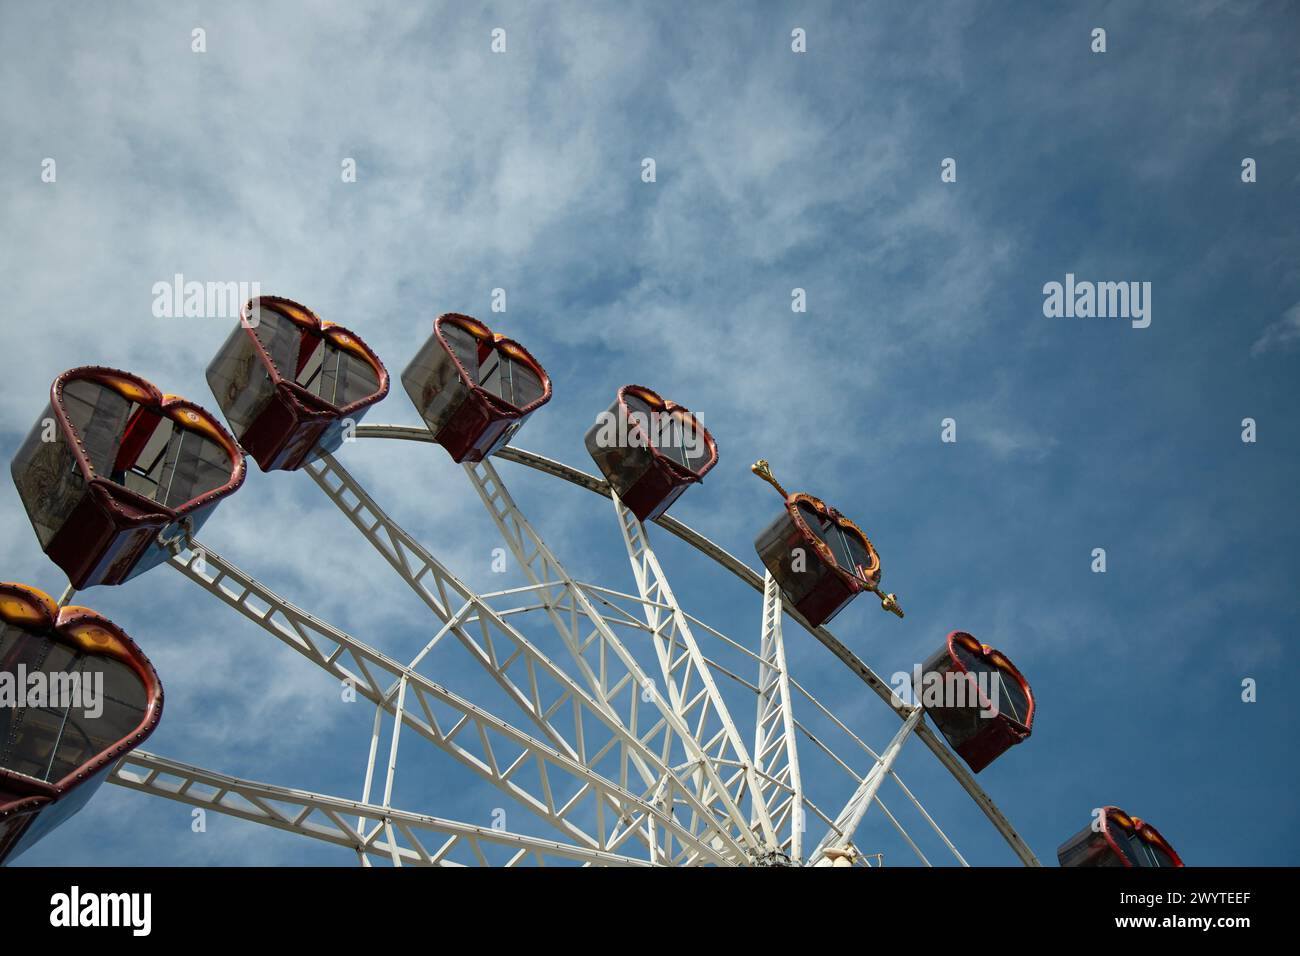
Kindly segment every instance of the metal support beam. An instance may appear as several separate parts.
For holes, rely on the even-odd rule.
[[[828,851],[845,849],[852,841],[858,826],[875,799],[878,790],[885,777],[892,773],[892,768],[907,738],[923,717],[924,709],[918,706],[913,708],[910,714],[844,808],[809,860],[810,865],[826,865]]]
[[[665,758],[655,752],[653,739],[665,729],[662,721],[639,733],[637,711],[641,689],[620,684],[592,695],[506,620],[506,612],[499,612],[458,578],[381,509],[356,478],[331,456],[324,455],[307,466],[308,474],[444,625],[442,633],[451,633],[541,731],[551,745],[572,758],[588,764],[614,747],[619,751],[617,785],[635,793],[630,771],[640,778],[643,805],[665,775],[672,775]],[[707,805],[680,779],[667,792],[684,817],[703,819],[703,828],[685,825],[675,812],[668,815],[673,822],[657,831],[665,836],[686,835],[713,847],[715,837],[725,857],[735,863],[744,860],[744,852],[722,822],[713,820]],[[576,616],[578,609],[558,607],[536,582],[532,588],[514,589],[510,593],[540,592],[542,605],[553,617],[566,610]],[[624,691],[630,698],[630,717],[625,721],[614,707],[614,699]],[[522,670],[527,680],[523,687],[512,673]]]
[[[797,862],[802,856],[802,836],[805,828],[803,787],[800,772],[788,673],[782,633],[782,601],[778,582],[769,572],[765,579],[758,684],[758,693],[754,753],[756,767],[769,781],[762,786],[763,802],[772,807],[777,782],[788,784],[791,793],[781,815],[774,823],[781,826],[781,832],[788,832],[789,856]]]
[[[582,587],[571,576],[520,511],[490,461],[465,464],[467,474],[522,569],[544,597],[552,621],[593,692],[608,701],[628,687],[634,708],[639,697],[647,697],[666,725],[666,733],[679,740],[689,759],[704,779],[697,796],[712,811],[716,804],[719,813],[710,813],[704,822],[723,823],[730,827],[730,835],[753,855],[763,847],[719,774],[711,756],[618,637]],[[583,636],[576,621],[580,615],[594,627],[589,636]],[[571,611],[567,616],[559,612],[562,605]],[[665,739],[666,749],[673,741]]]
[[[169,564],[340,681],[348,681],[360,695],[377,704],[462,764],[553,826],[577,844],[604,851],[615,851],[632,834],[644,834],[650,818],[673,833],[684,847],[718,864],[728,859],[678,825],[672,817],[588,768],[583,762],[558,751],[338,629],[297,608],[197,541],[191,541],[189,550],[174,554]],[[591,834],[577,824],[590,797],[603,831]],[[392,690],[405,679],[409,704],[399,714]],[[607,817],[626,827],[616,844],[603,824]],[[577,791],[559,793],[564,780]],[[437,718],[438,710],[449,717]]]
[[[124,756],[108,775],[109,783],[354,850],[360,854],[404,864],[446,866],[491,865],[485,850],[505,847],[510,853],[503,865],[545,864],[549,861],[601,866],[648,866],[647,861],[563,843],[335,797],[241,779],[137,750]],[[431,850],[421,841],[432,838],[442,842]],[[357,827],[350,826],[345,818],[357,816]]]
[[[693,635],[687,618],[677,601],[642,523],[614,494],[612,500],[635,580],[642,599],[646,622],[651,632],[671,705],[685,727],[694,727],[693,736],[701,751],[711,753],[716,760],[734,762],[741,770],[751,802],[751,826],[760,832],[771,850],[780,846],[754,764],[714,681],[712,673]],[[692,685],[696,680],[700,685],[699,693]]]

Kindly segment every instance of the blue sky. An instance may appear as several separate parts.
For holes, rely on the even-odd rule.
[[[0,264],[9,373],[0,410],[0,451],[12,455],[60,370],[92,362],[127,368],[211,407],[203,372],[230,323],[152,317],[152,284],[172,278],[257,282],[359,332],[398,376],[444,310],[468,312],[524,342],[552,373],[556,394],[515,443],[591,471],[581,436],[621,383],[643,383],[701,413],[720,444],[720,465],[672,511],[745,560],[779,502],[747,469],[766,456],[785,485],[825,497],[868,530],[908,617],[899,622],[862,599],[832,629],[882,675],[909,669],[958,628],[1006,651],[1031,681],[1040,706],[1032,737],[979,776],[1045,864],[1098,804],[1115,803],[1155,823],[1190,864],[1296,864],[1300,853],[1293,738],[1300,711],[1282,667],[1300,606],[1294,582],[1300,430],[1295,403],[1300,354],[1300,14],[1291,3],[1142,4],[800,5],[320,5],[309,17],[281,4],[61,5],[0,12],[0,205],[10,238]],[[127,586],[82,596],[128,629],[155,661],[167,688],[166,716],[147,749],[222,772],[357,798],[373,711],[340,702],[333,681],[165,568]],[[220,508],[201,537],[285,596],[400,658],[428,639],[430,618],[303,475],[260,474],[253,465],[245,488]],[[351,863],[350,853],[219,818],[192,835],[186,807],[110,788],[21,863]],[[438,448],[372,441],[339,455],[389,511],[475,587],[502,587],[489,565],[496,534],[471,488]],[[501,470],[536,525],[577,575],[631,589],[607,503],[504,464]],[[503,800],[416,739],[404,743],[397,806],[487,825]],[[972,862],[1012,863],[1008,849],[923,747],[910,747],[899,769]],[[679,598],[737,639],[757,640],[758,596],[658,533]],[[788,626],[794,675],[876,747],[898,722],[824,650]],[[1072,272],[1081,279],[1152,282],[1152,323],[1043,317],[1043,285]],[[38,549],[13,487],[0,487],[3,576],[60,592],[64,582]],[[859,842],[902,864],[909,854],[876,816]],[[400,386],[366,421],[418,422]],[[833,811],[848,790],[810,757],[809,774]],[[437,679],[477,693],[474,673],[449,659]],[[489,52],[491,28],[507,29],[507,54]],[[806,29],[808,53],[790,52],[792,28]],[[1258,703],[1240,701],[1244,677],[1258,680]],[[1090,52],[1092,28],[1107,29],[1107,52]],[[504,316],[488,311],[496,287],[509,295]],[[940,182],[943,158],[957,159],[957,182]],[[341,182],[340,161],[355,158],[358,182]],[[190,52],[193,28],[206,29],[207,53]],[[1258,182],[1241,182],[1242,158],[1257,161]],[[1258,441],[1241,442],[1242,418],[1257,420]],[[43,158],[57,160],[57,183],[40,181]],[[794,287],[807,290],[807,313],[790,311]],[[940,420],[952,417],[958,442],[940,442]],[[642,158],[656,159],[657,182],[641,182]],[[508,810],[512,829],[536,827],[523,811]],[[1107,573],[1090,571],[1096,547],[1107,549]]]

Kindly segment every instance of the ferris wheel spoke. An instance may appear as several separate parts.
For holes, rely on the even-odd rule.
[[[807,821],[814,819],[819,820],[838,836],[845,836],[837,828],[836,822],[805,793],[801,795],[802,817],[801,825],[797,825],[793,812],[795,794],[787,767],[774,777],[766,773],[762,774],[764,789],[769,796],[773,822],[779,833],[785,834],[781,847],[794,866],[798,861],[793,854],[794,836],[799,831],[808,831]],[[827,756],[858,785],[863,779],[823,741],[796,720],[794,727]],[[901,823],[877,793],[875,802],[904,839],[912,848],[923,865],[931,865]],[[967,864],[892,769],[889,774],[950,847],[961,864]],[[860,856],[861,851],[850,842],[849,847]],[[879,759],[867,748],[873,759]]]
[[[918,811],[935,831],[951,851],[960,865],[968,866],[967,862],[895,772],[891,771],[889,775],[901,789]],[[875,802],[915,853],[922,865],[933,866],[877,791]],[[860,785],[863,779],[820,739],[801,724],[796,724],[797,730],[822,751],[854,781]],[[830,834],[843,837],[837,823],[805,796],[804,803],[807,811],[826,825]]]
[[[883,752],[836,819],[832,827],[809,857],[809,865],[825,865],[830,851],[846,849],[862,819],[876,798],[879,788],[885,777],[889,775],[906,739],[916,727],[924,714],[924,709],[918,706],[913,708],[910,715]]]
[[[754,752],[756,768],[770,781],[774,778],[788,782],[791,791],[783,813],[790,826],[790,856],[796,861],[802,859],[802,835],[805,828],[802,780],[800,774],[789,678],[782,633],[782,600],[779,584],[769,571],[765,578],[760,649],[757,713]],[[763,800],[770,805],[772,784],[762,787]]]
[[[944,844],[960,866],[968,867],[969,863],[895,770],[891,770],[889,775],[902,793]],[[880,759],[879,755],[847,727],[804,688],[792,679],[790,684],[836,727],[850,738],[854,744],[870,757],[873,762]],[[832,750],[829,745],[802,723],[796,720],[795,729],[830,758],[832,762],[856,782],[860,783],[862,778],[849,764],[846,760]],[[925,865],[931,865],[918,848],[917,855]],[[878,793],[875,802],[888,812]],[[905,838],[912,844],[910,836],[898,825]],[[925,726],[922,722],[914,732],[918,732]],[[833,827],[833,821],[823,818],[826,823]]]
[[[585,611],[571,600],[566,606],[554,600],[543,582],[498,593],[503,596],[541,595],[535,606],[499,611],[462,582],[383,511],[357,480],[332,456],[324,455],[306,467],[317,484],[445,625],[433,642],[450,632],[540,730],[554,748],[590,767],[618,748],[618,785],[635,791],[629,768],[640,778],[642,787],[652,789],[670,771],[666,757],[654,753],[653,739],[665,730],[662,722],[639,733],[635,713],[642,685],[630,682],[609,684],[591,694],[505,619],[511,614],[545,608],[552,616],[568,611],[574,627]],[[739,861],[745,854],[724,821],[716,821],[703,800],[683,786],[671,789],[674,801],[704,823],[694,828],[672,820],[657,833],[688,837],[710,843],[717,838],[724,857]],[[631,699],[631,723],[623,722],[614,705],[620,694]],[[527,683],[521,688],[510,672],[523,669]],[[567,714],[571,724],[562,727],[558,721]]]
[[[728,826],[734,840],[741,842],[752,855],[764,849],[718,772],[714,758],[622,642],[579,583],[567,571],[518,508],[490,461],[464,464],[464,469],[525,574],[548,600],[548,614],[589,686],[602,700],[611,698],[611,691],[630,687],[631,720],[635,720],[639,699],[648,698],[666,724],[665,731],[680,743],[690,763],[698,797],[706,805],[703,822],[722,821]],[[584,637],[576,622],[580,616],[592,624],[592,631]],[[561,605],[570,611],[568,617],[560,612]]]
[[[624,855],[435,817],[373,804],[237,778],[138,750],[125,756],[110,772],[109,783],[354,850],[360,855],[389,860],[396,865],[432,865],[439,866],[492,865],[494,859],[505,865],[561,863],[603,866],[647,866],[648,862]],[[354,816],[359,821],[355,827],[346,822]]]
[[[686,846],[719,863],[727,859],[674,822],[672,817],[594,771],[580,761],[558,751],[342,631],[297,608],[197,541],[190,541],[190,551],[176,553],[168,563],[340,681],[348,681],[360,695],[377,704],[445,752],[579,844],[594,849],[605,849],[608,828],[618,822],[634,823],[642,833],[651,817]],[[594,836],[576,823],[593,799],[602,825]],[[394,697],[404,681],[408,701],[399,709]],[[564,779],[571,783],[562,793],[557,790]]]
[[[444,625],[425,650],[447,633],[452,633],[510,698],[555,745],[575,756],[578,750],[546,715],[570,697],[595,713],[605,710],[525,636],[506,622],[505,617],[525,609],[497,610],[489,606],[484,596],[477,595],[383,511],[356,479],[333,456],[325,455],[305,467],[310,476]],[[541,681],[550,678],[562,694],[549,708],[543,706]],[[527,673],[527,688],[520,687],[510,675],[511,667],[521,660]],[[480,632],[477,638],[468,624],[477,622]],[[653,772],[646,770],[645,780],[654,779]],[[454,613],[449,608],[460,605]]]
[[[874,761],[879,758],[865,743],[791,677],[784,662],[784,645],[775,643],[780,634],[780,589],[765,586],[764,633],[758,654],[689,614],[685,615],[689,622],[758,668],[762,688],[704,654],[701,659],[714,674],[725,676],[755,695],[759,703],[755,750],[767,758],[765,767],[757,759],[754,766],[783,852],[797,861],[809,814],[831,828],[836,822],[817,807],[799,787],[798,794],[790,781],[798,775],[797,743],[787,747],[787,730],[792,741],[801,733],[825,753],[857,784],[863,779],[840,756],[794,717],[789,703],[795,689]],[[671,605],[639,595],[632,595],[590,583],[581,584],[592,599],[615,614],[611,621],[652,634],[653,626],[633,616],[647,606],[670,613]],[[895,772],[889,774],[962,865],[966,861]],[[924,866],[930,863],[902,824],[877,793],[876,802]],[[735,760],[718,759],[718,766],[729,770],[739,766]],[[678,653],[688,650],[685,644],[674,639],[673,647]],[[787,751],[795,753],[793,765],[784,757]],[[725,779],[729,787],[739,774]]]
[[[612,502],[638,590],[644,602],[644,615],[651,632],[670,703],[684,724],[695,726],[695,741],[700,750],[707,750],[717,740],[716,761],[733,761],[743,773],[743,784],[751,799],[751,826],[760,830],[770,847],[778,842],[755,766],[715,683],[711,670],[694,638],[688,619],[678,603],[641,521],[613,493]],[[693,692],[692,685],[697,680],[701,686],[699,692]],[[736,798],[737,803],[744,801],[742,795]]]

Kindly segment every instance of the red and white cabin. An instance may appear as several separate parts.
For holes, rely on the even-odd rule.
[[[21,697],[0,707],[0,866],[14,858],[82,807],[103,782],[116,760],[142,743],[154,731],[162,715],[163,691],[158,675],[138,646],[116,625],[87,607],[59,606],[45,592],[20,584],[0,581],[0,672],[15,677],[12,689]],[[41,699],[30,699],[38,673],[47,689]],[[55,686],[61,687],[59,699],[49,696]]]
[[[539,362],[518,342],[496,333],[474,317],[450,312],[436,318],[432,335],[402,374],[403,385],[430,432],[456,462],[479,462],[507,444],[531,414],[551,399],[551,380]]]
[[[683,406],[663,398],[648,388],[637,385],[625,385],[619,389],[613,404],[599,415],[585,437],[586,447],[600,470],[624,504],[643,522],[663,515],[688,487],[699,482],[717,464],[718,452],[713,437],[696,416]]]
[[[119,584],[166,560],[170,553],[159,541],[197,532],[221,500],[239,488],[245,477],[244,454],[215,416],[190,401],[163,393],[138,375],[106,367],[88,366],[65,371],[53,382],[49,405],[11,462],[11,474],[43,550],[66,574],[77,591],[99,584]]]
[[[240,325],[235,328],[207,369],[207,381],[235,437],[264,471],[297,469],[321,454],[335,450],[344,440],[346,428],[358,423],[370,406],[387,396],[389,385],[388,373],[376,354],[354,333],[341,326],[322,321],[311,309],[282,297],[260,296],[244,304]]]

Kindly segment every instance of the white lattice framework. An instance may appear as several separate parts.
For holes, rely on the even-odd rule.
[[[172,567],[376,706],[360,801],[245,780],[136,750],[118,763],[108,779],[117,785],[354,850],[362,864],[427,865],[868,865],[880,861],[862,827],[873,806],[925,866],[931,864],[914,834],[880,794],[888,779],[911,820],[921,821],[959,865],[967,861],[893,768],[908,738],[917,737],[976,803],[1023,863],[1038,866],[1038,860],[965,767],[907,703],[825,627],[812,628],[785,601],[777,585],[695,531],[666,515],[655,522],[760,592],[760,633],[738,639],[704,623],[680,606],[647,530],[601,479],[532,453],[507,447],[495,456],[609,497],[637,589],[632,593],[574,578],[521,511],[491,460],[463,467],[528,584],[478,594],[393,520],[333,456],[323,455],[304,470],[430,611],[436,630],[420,652],[405,664],[296,606],[196,540],[173,542]],[[546,836],[454,821],[392,806],[400,743],[413,734],[526,810]],[[896,713],[902,723],[882,751],[875,750],[791,675],[782,629],[789,620],[814,637]],[[445,686],[428,665],[432,652],[449,641],[456,643],[508,704],[500,714]],[[852,790],[848,802],[831,814],[813,801],[800,765],[801,744],[838,778],[831,792]],[[374,424],[357,428],[356,437],[433,441],[424,429]],[[753,727],[741,728],[732,717],[737,698],[750,698]],[[547,639],[522,625],[541,618]]]

